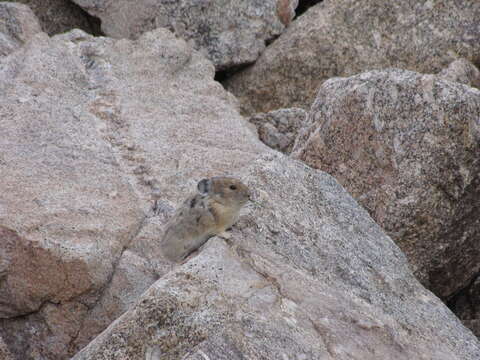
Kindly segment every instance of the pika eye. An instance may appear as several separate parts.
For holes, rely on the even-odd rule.
[[[232,190],[236,190],[238,188],[234,185],[231,185],[228,187]]]

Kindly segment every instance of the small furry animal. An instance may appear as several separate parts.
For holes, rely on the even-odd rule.
[[[197,184],[198,192],[186,199],[167,225],[161,243],[163,253],[166,258],[175,262],[181,262],[200,247],[212,236],[222,234],[237,221],[241,209],[250,199],[250,191],[242,182],[235,178],[222,176],[202,180]]]

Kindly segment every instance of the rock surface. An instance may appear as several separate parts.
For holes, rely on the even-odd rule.
[[[473,64],[469,61],[465,59],[459,59],[454,61],[445,69],[441,71],[438,75],[444,79],[459,82],[470,86],[475,87],[480,89],[480,70]]]
[[[0,336],[0,359],[5,360],[13,360],[13,356],[8,349],[4,342],[2,338]]]
[[[0,219],[2,243],[9,244],[1,249],[0,315],[0,334],[18,359],[66,359],[128,308],[140,293],[169,269],[165,261],[158,257],[158,242],[164,222],[177,202],[190,191],[202,177],[222,173],[231,174],[242,168],[261,152],[269,151],[253,134],[237,111],[235,99],[214,81],[214,66],[165,29],[146,34],[136,41],[95,38],[79,30],[49,39],[45,34],[39,34],[21,49],[3,59],[0,68],[0,103],[0,171],[2,175],[0,198]],[[151,207],[158,200],[154,213]]]
[[[15,343],[29,340],[32,347],[46,348],[54,325],[62,327],[62,323],[45,325],[46,333],[29,333],[29,326],[17,332],[9,332],[6,323],[27,322],[31,316],[39,317],[44,309],[71,303],[93,306],[99,293],[112,274],[124,247],[133,239],[145,216],[129,183],[127,177],[123,175],[111,145],[99,128],[99,122],[84,106],[89,99],[88,89],[89,83],[85,68],[79,58],[71,55],[68,44],[60,45],[41,32],[22,48],[2,60],[0,70],[0,124],[0,170],[2,177],[0,200],[0,218],[2,246],[1,250],[2,278],[0,284],[0,317],[4,319],[0,331],[14,354],[22,359],[37,358],[42,351],[25,354],[26,347],[17,348]]]
[[[290,153],[293,147],[294,143],[299,131],[304,125],[307,114],[303,109],[297,108],[291,108],[287,109],[281,109],[267,113],[259,113],[249,118],[249,122],[255,125],[260,139],[264,143],[270,147],[281,152],[288,154]]]
[[[397,247],[331,176],[314,170],[279,154],[264,156],[243,172],[243,179],[252,188],[259,203],[247,210],[234,230],[230,247],[220,238],[212,239],[198,256],[171,271],[151,287],[134,306],[77,355],[74,360],[119,359],[288,359],[478,359],[480,352],[479,342],[435,296],[421,286],[408,269],[405,257]]]
[[[329,172],[368,210],[372,216],[394,239],[405,252],[421,282],[439,296],[446,298],[467,285],[480,272],[480,174],[480,91],[457,83],[443,80],[435,76],[394,69],[382,71],[372,71],[348,78],[330,79],[322,85],[309,114],[313,124],[300,135],[293,155],[314,167]]]
[[[0,62],[0,360],[61,360],[73,357],[81,347],[91,344],[76,358],[155,359],[240,359],[244,358],[315,359],[480,359],[480,344],[441,302],[414,279],[400,250],[332,177],[267,148],[251,131],[252,125],[239,115],[237,100],[214,81],[215,67],[190,45],[194,45],[216,62],[216,70],[249,62],[290,22],[297,0],[232,2],[163,1],[159,4],[78,0],[98,6],[88,10],[112,16],[112,29],[123,24],[135,40],[92,37],[79,29],[51,38],[39,32],[39,26],[28,9],[17,18],[9,13],[0,25],[15,43]],[[228,243],[214,237],[199,254],[183,266],[174,266],[162,259],[159,242],[165,222],[202,177],[230,174],[241,177],[254,191],[258,203],[246,208]],[[478,122],[470,101],[478,91],[454,82],[411,74],[421,84],[411,92],[426,118],[443,119],[448,126],[432,128],[448,156],[438,166],[450,167],[450,160],[459,166],[459,176],[450,178],[452,172],[444,171],[442,180],[455,184],[453,196],[474,196],[478,169],[469,152],[477,152]],[[48,33],[60,32],[93,19],[64,0],[22,1],[31,5]],[[262,116],[266,138],[289,150],[299,122],[291,120],[305,111],[289,109]],[[478,263],[471,265],[477,250],[459,254],[458,249],[468,249],[476,232],[474,216],[462,218],[455,232],[470,232],[452,253],[452,262],[464,260],[469,269],[459,276],[461,282]],[[466,64],[452,64],[445,76],[460,82],[474,75]],[[304,119],[297,145],[305,144],[320,119],[313,116]],[[476,308],[457,308],[467,325],[474,329],[477,322]],[[459,56],[474,61],[461,47],[470,41],[468,33],[442,67]],[[165,29],[143,33],[163,23],[168,16],[168,27],[190,40],[188,44]],[[454,17],[442,31],[446,38],[457,30]],[[27,9],[18,5],[0,3],[4,8]],[[370,103],[387,100],[375,93]],[[447,273],[447,285],[452,284],[455,273]],[[410,114],[410,108],[402,112],[396,108],[391,114]],[[474,281],[467,296],[476,296]],[[454,219],[464,208],[451,209]],[[425,13],[418,11],[419,30]],[[146,23],[131,24],[145,15]],[[401,85],[393,94],[401,99]],[[381,88],[382,97],[393,92]],[[428,145],[437,139],[426,135]],[[215,12],[199,14],[201,8]],[[388,157],[378,151],[381,162]],[[473,205],[471,215],[480,212]],[[353,102],[347,106],[357,111]]]
[[[34,35],[42,31],[38,20],[28,6],[20,4],[4,2],[0,2],[0,57],[7,55],[20,47]]]
[[[437,73],[449,65],[453,60],[462,57],[476,64],[480,64],[480,28],[477,23],[480,16],[480,1],[420,0],[399,1],[393,4],[380,0],[326,0],[316,5],[292,22],[291,26],[266,50],[253,66],[236,74],[225,82],[227,89],[236,95],[241,102],[245,113],[266,112],[280,108],[297,107],[308,109],[315,97],[317,89],[326,79],[337,76],[349,76],[366,70],[395,67],[426,73]]]
[[[147,0],[132,1],[128,0],[113,1],[101,0],[72,0],[93,15],[99,17],[102,21],[102,30],[106,35],[116,38],[136,38],[145,32],[161,27],[167,28],[186,40],[191,40],[194,47],[198,49],[214,63],[217,69],[220,70],[254,62],[265,49],[265,43],[279,35],[290,22],[294,15],[294,10],[297,4],[297,0],[246,0],[242,1],[230,0],[201,1],[195,0],[167,1],[158,1],[154,2]]]
[[[100,35],[100,24],[98,20],[91,16],[69,0],[15,0],[15,2],[25,4],[29,6],[38,18],[40,22],[43,31],[51,35],[59,34],[77,28],[95,35]]]

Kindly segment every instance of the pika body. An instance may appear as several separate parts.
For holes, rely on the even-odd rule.
[[[225,231],[231,227],[237,220],[241,209],[251,198],[251,193],[246,185],[239,180],[232,177],[219,176],[201,180],[197,185],[198,192],[188,197],[176,211],[173,217],[167,224],[161,242],[162,254],[169,260],[175,262],[182,262],[192,253],[197,250],[211,237],[217,235],[224,235]]]

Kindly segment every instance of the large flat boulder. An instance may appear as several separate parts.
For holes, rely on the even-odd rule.
[[[456,82],[446,81],[439,77],[402,70],[391,69],[363,73],[352,77],[331,79],[323,84],[309,113],[309,124],[297,140],[293,155],[314,167],[329,172],[369,211],[372,216],[398,244],[407,255],[415,273],[424,285],[444,299],[466,286],[480,271],[480,145],[480,91]]]
[[[317,89],[326,79],[337,76],[348,76],[368,70],[396,67],[426,73],[436,73],[447,67],[454,60],[461,57],[480,65],[480,28],[477,23],[480,16],[480,2],[467,0],[454,1],[446,0],[415,0],[388,2],[381,0],[326,0],[312,7],[294,21],[291,25],[274,43],[270,45],[254,65],[236,74],[225,83],[228,89],[238,97],[245,113],[266,112],[280,108],[297,107],[308,109],[315,98]]]
[[[168,28],[180,37],[192,42],[193,46],[202,52],[213,62],[217,69],[221,70],[254,62],[266,47],[266,42],[281,34],[294,16],[294,10],[297,5],[298,0],[246,0],[242,1],[230,0],[201,1],[195,0],[169,1],[160,1],[140,0],[136,1],[124,0],[113,1],[101,0],[72,0],[91,14],[101,19],[103,32],[107,35],[116,38],[137,38],[143,33],[161,27]]]
[[[472,360],[480,357],[480,344],[440,300],[419,284],[410,271],[405,257],[396,245],[332,177],[281,155],[268,155],[255,162],[243,172],[243,178],[254,191],[259,204],[247,209],[234,229],[230,246],[218,238],[211,239],[199,255],[165,275],[137,300],[135,305],[74,357],[75,360],[118,359],[334,359],[406,359]]]

